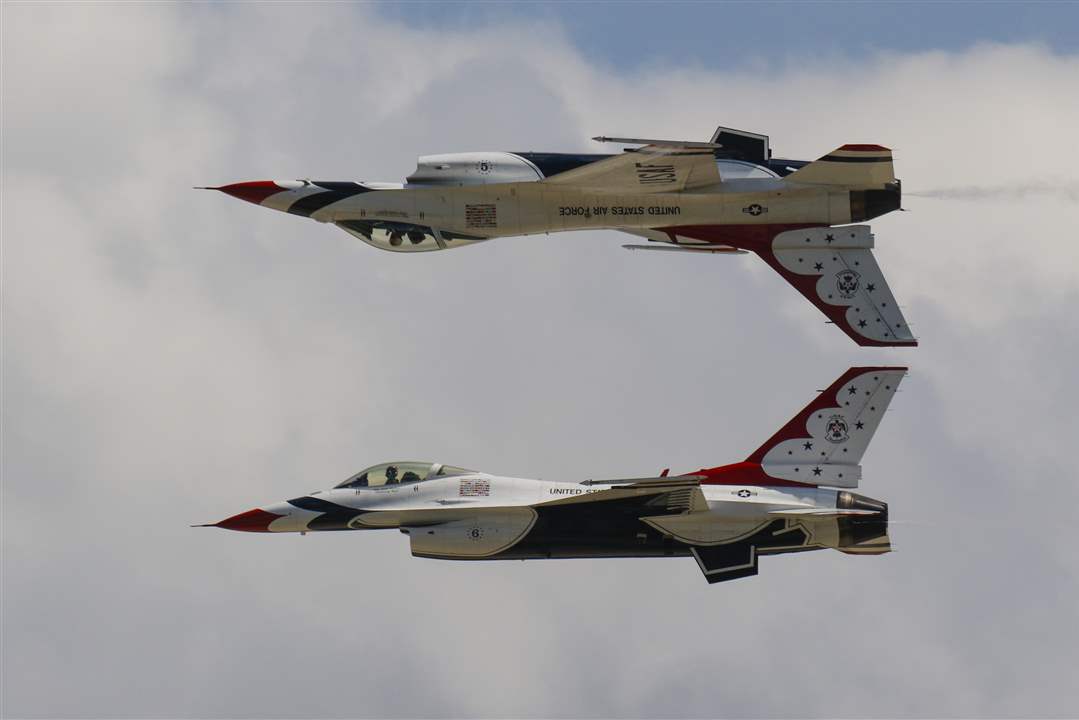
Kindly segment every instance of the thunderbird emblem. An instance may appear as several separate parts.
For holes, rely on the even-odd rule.
[[[845,441],[849,438],[847,422],[844,417],[840,415],[832,415],[828,420],[826,428],[826,439],[833,443],[840,443]]]
[[[836,274],[837,283],[836,284],[837,290],[842,297],[848,299],[853,298],[859,287],[860,276],[857,272],[847,269]]]

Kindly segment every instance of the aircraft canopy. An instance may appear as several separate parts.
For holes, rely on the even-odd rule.
[[[471,235],[433,228],[429,226],[391,220],[375,219],[339,220],[336,224],[341,228],[370,245],[383,250],[398,252],[418,252],[442,250],[466,245],[487,239],[481,236]]]
[[[450,476],[471,473],[475,471],[439,463],[411,461],[399,461],[378,464],[362,470],[335,487],[338,488],[359,488],[420,482],[442,476]]]

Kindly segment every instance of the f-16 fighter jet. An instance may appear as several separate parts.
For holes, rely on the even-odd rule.
[[[860,485],[862,456],[905,372],[903,367],[852,367],[743,461],[671,477],[665,469],[658,477],[614,480],[552,481],[500,476],[432,462],[390,462],[366,468],[331,489],[243,512],[209,526],[241,531],[273,533],[396,528],[409,536],[413,556],[460,560],[693,556],[709,583],[756,575],[759,556],[828,548],[851,554],[880,554],[890,551],[887,504],[850,491]]]
[[[525,152],[477,152],[424,156],[404,184],[299,180],[243,182],[212,188],[255,204],[333,224],[377,248],[403,253],[455,248],[499,237],[590,229],[614,229],[646,239],[649,244],[628,244],[627,248],[715,254],[756,253],[860,345],[897,346],[917,344],[873,256],[874,236],[863,222],[900,208],[901,182],[894,177],[891,150],[877,145],[847,144],[812,162],[773,159],[767,136],[720,127],[708,143],[601,137],[594,139],[639,146],[614,155]]]

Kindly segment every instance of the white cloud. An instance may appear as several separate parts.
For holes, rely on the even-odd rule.
[[[1007,195],[1006,188],[1075,187],[1079,99],[1067,92],[1079,62],[1035,46],[982,46],[960,54],[882,55],[854,65],[822,60],[746,74],[668,67],[628,74],[594,66],[554,27],[505,26],[450,33],[402,28],[355,6],[4,6],[3,710],[10,715],[390,716],[986,715],[1068,715],[1079,578],[1065,532],[1067,511],[1079,498],[1069,457],[1076,404],[1076,204],[1068,194]],[[613,232],[502,240],[459,252],[407,258],[376,252],[328,228],[186,188],[196,184],[268,177],[399,179],[419,153],[475,149],[590,149],[584,138],[600,133],[703,138],[718,123],[771,133],[777,154],[811,158],[847,141],[892,145],[907,190],[1006,189],[959,199],[908,197],[910,211],[874,222],[882,266],[925,342],[915,351],[859,351],[780,280],[753,259],[645,257],[622,252]],[[866,460],[865,493],[889,500],[899,523],[896,554],[872,559],[829,554],[765,559],[759,578],[709,588],[689,560],[455,564],[412,560],[396,533],[261,538],[185,527],[326,485],[364,464],[398,456],[428,457],[501,472],[572,478],[694,468],[740,458],[846,364],[907,361],[914,370]]]

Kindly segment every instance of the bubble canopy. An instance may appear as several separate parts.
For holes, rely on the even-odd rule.
[[[336,486],[335,489],[377,487],[414,483],[441,477],[445,477],[476,472],[468,469],[438,463],[414,461],[398,461],[378,464],[367,468],[355,474]]]
[[[442,250],[466,245],[485,240],[485,237],[437,229],[429,226],[390,220],[371,219],[337,220],[337,225],[354,236],[379,249],[397,252],[418,252]]]

